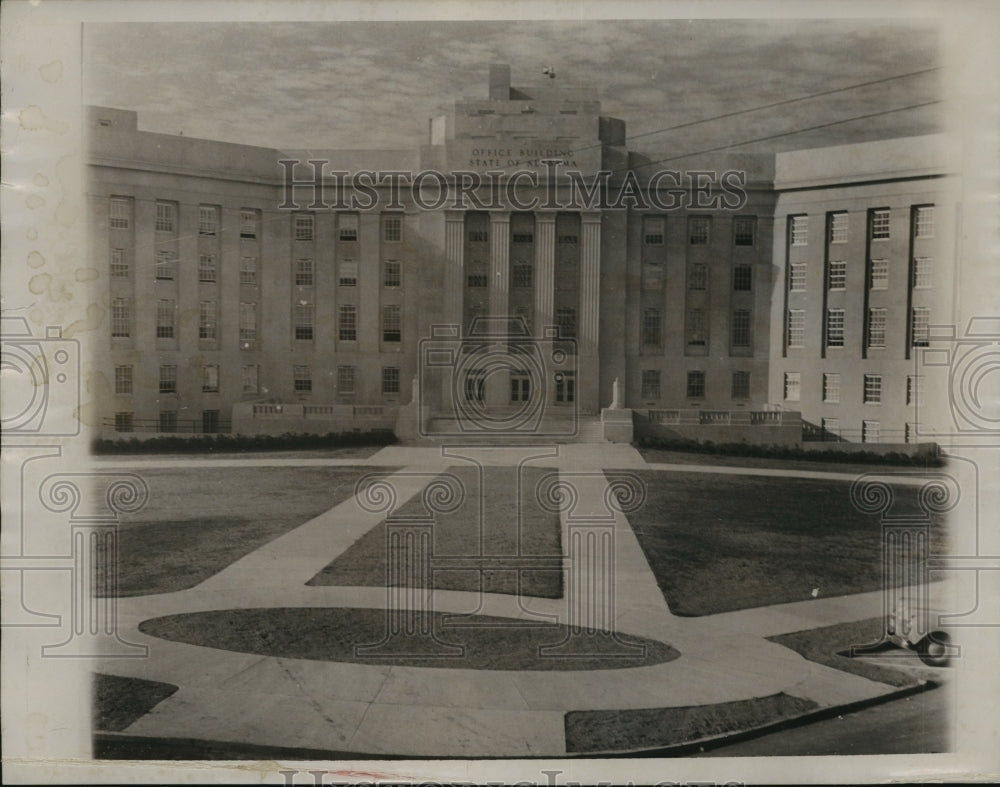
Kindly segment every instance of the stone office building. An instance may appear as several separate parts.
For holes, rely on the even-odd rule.
[[[642,152],[627,149],[624,121],[602,116],[595,89],[511,86],[508,67],[491,67],[488,98],[459,100],[451,116],[432,119],[427,143],[408,151],[296,151],[253,147],[139,131],[137,113],[97,107],[88,110],[91,246],[110,320],[99,360],[108,388],[102,420],[105,432],[318,432],[391,427],[416,392],[421,430],[467,418],[489,428],[540,412],[546,428],[528,418],[526,428],[557,433],[577,418],[594,418],[611,402],[617,377],[624,404],[658,423],[750,421],[752,413],[801,411],[806,423],[853,440],[904,442],[910,422],[906,404],[919,388],[910,349],[924,339],[935,288],[946,287],[947,269],[933,240],[942,175],[925,139],[896,140],[839,149],[693,160],[687,173],[671,172]]]

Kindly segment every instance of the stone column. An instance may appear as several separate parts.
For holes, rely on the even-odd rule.
[[[580,293],[581,312],[578,331],[579,351],[582,356],[595,356],[598,350],[598,332],[600,297],[600,279],[601,213],[581,213]]]
[[[580,288],[580,313],[578,325],[578,355],[577,390],[578,412],[582,415],[591,415],[600,412],[599,394],[601,370],[599,360],[600,273],[601,251],[601,213],[581,213]]]
[[[510,315],[509,296],[510,213],[506,212],[490,212],[490,222],[489,313],[491,320],[491,330],[499,330],[506,324],[503,319]],[[487,371],[485,396],[487,407],[501,407],[510,404],[510,384],[508,371]]]
[[[490,256],[489,307],[491,317],[505,317],[509,315],[509,280],[510,214],[506,212],[491,212],[489,236],[491,245]]]
[[[554,213],[535,213],[536,233],[535,247],[536,251],[535,290],[535,316],[533,327],[534,335],[541,336],[544,329],[554,324],[554,269],[555,247],[555,225],[556,217]]]
[[[449,324],[461,325],[463,321],[464,291],[464,211],[447,210],[445,214],[445,246],[446,268],[444,282],[444,310],[442,322]]]

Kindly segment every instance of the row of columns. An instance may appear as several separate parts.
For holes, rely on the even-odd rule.
[[[584,356],[596,356],[598,349],[598,323],[600,303],[600,249],[601,213],[581,213],[580,254],[580,300],[577,331],[578,353]],[[535,247],[536,253],[534,269],[535,315],[535,331],[554,324],[556,213],[535,213]],[[465,211],[445,211],[446,302],[445,322],[463,324]],[[490,212],[490,261],[489,304],[490,316],[501,317],[509,315],[509,286],[510,212]]]

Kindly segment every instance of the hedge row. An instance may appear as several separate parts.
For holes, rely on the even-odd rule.
[[[799,461],[834,462],[932,467],[942,467],[945,463],[945,456],[925,453],[912,455],[896,452],[882,454],[868,451],[855,452],[841,451],[807,451],[799,447],[790,447],[775,445],[759,445],[743,443],[715,443],[711,441],[701,442],[689,439],[669,439],[645,436],[637,440],[638,447],[693,453],[784,459]]]
[[[385,446],[398,442],[392,430],[371,430],[363,432],[329,433],[325,435],[307,434],[260,435],[256,436],[218,434],[193,437],[164,436],[143,440],[135,439],[95,439],[91,445],[93,454],[147,453],[225,453],[376,446]]]

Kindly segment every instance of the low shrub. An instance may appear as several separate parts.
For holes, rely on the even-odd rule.
[[[397,443],[397,438],[391,430],[370,430],[363,432],[349,432],[320,434],[244,435],[229,435],[223,434],[190,436],[163,436],[142,440],[136,438],[124,439],[113,439],[97,438],[92,441],[91,448],[93,454],[152,453],[233,453],[267,451],[382,446]]]

